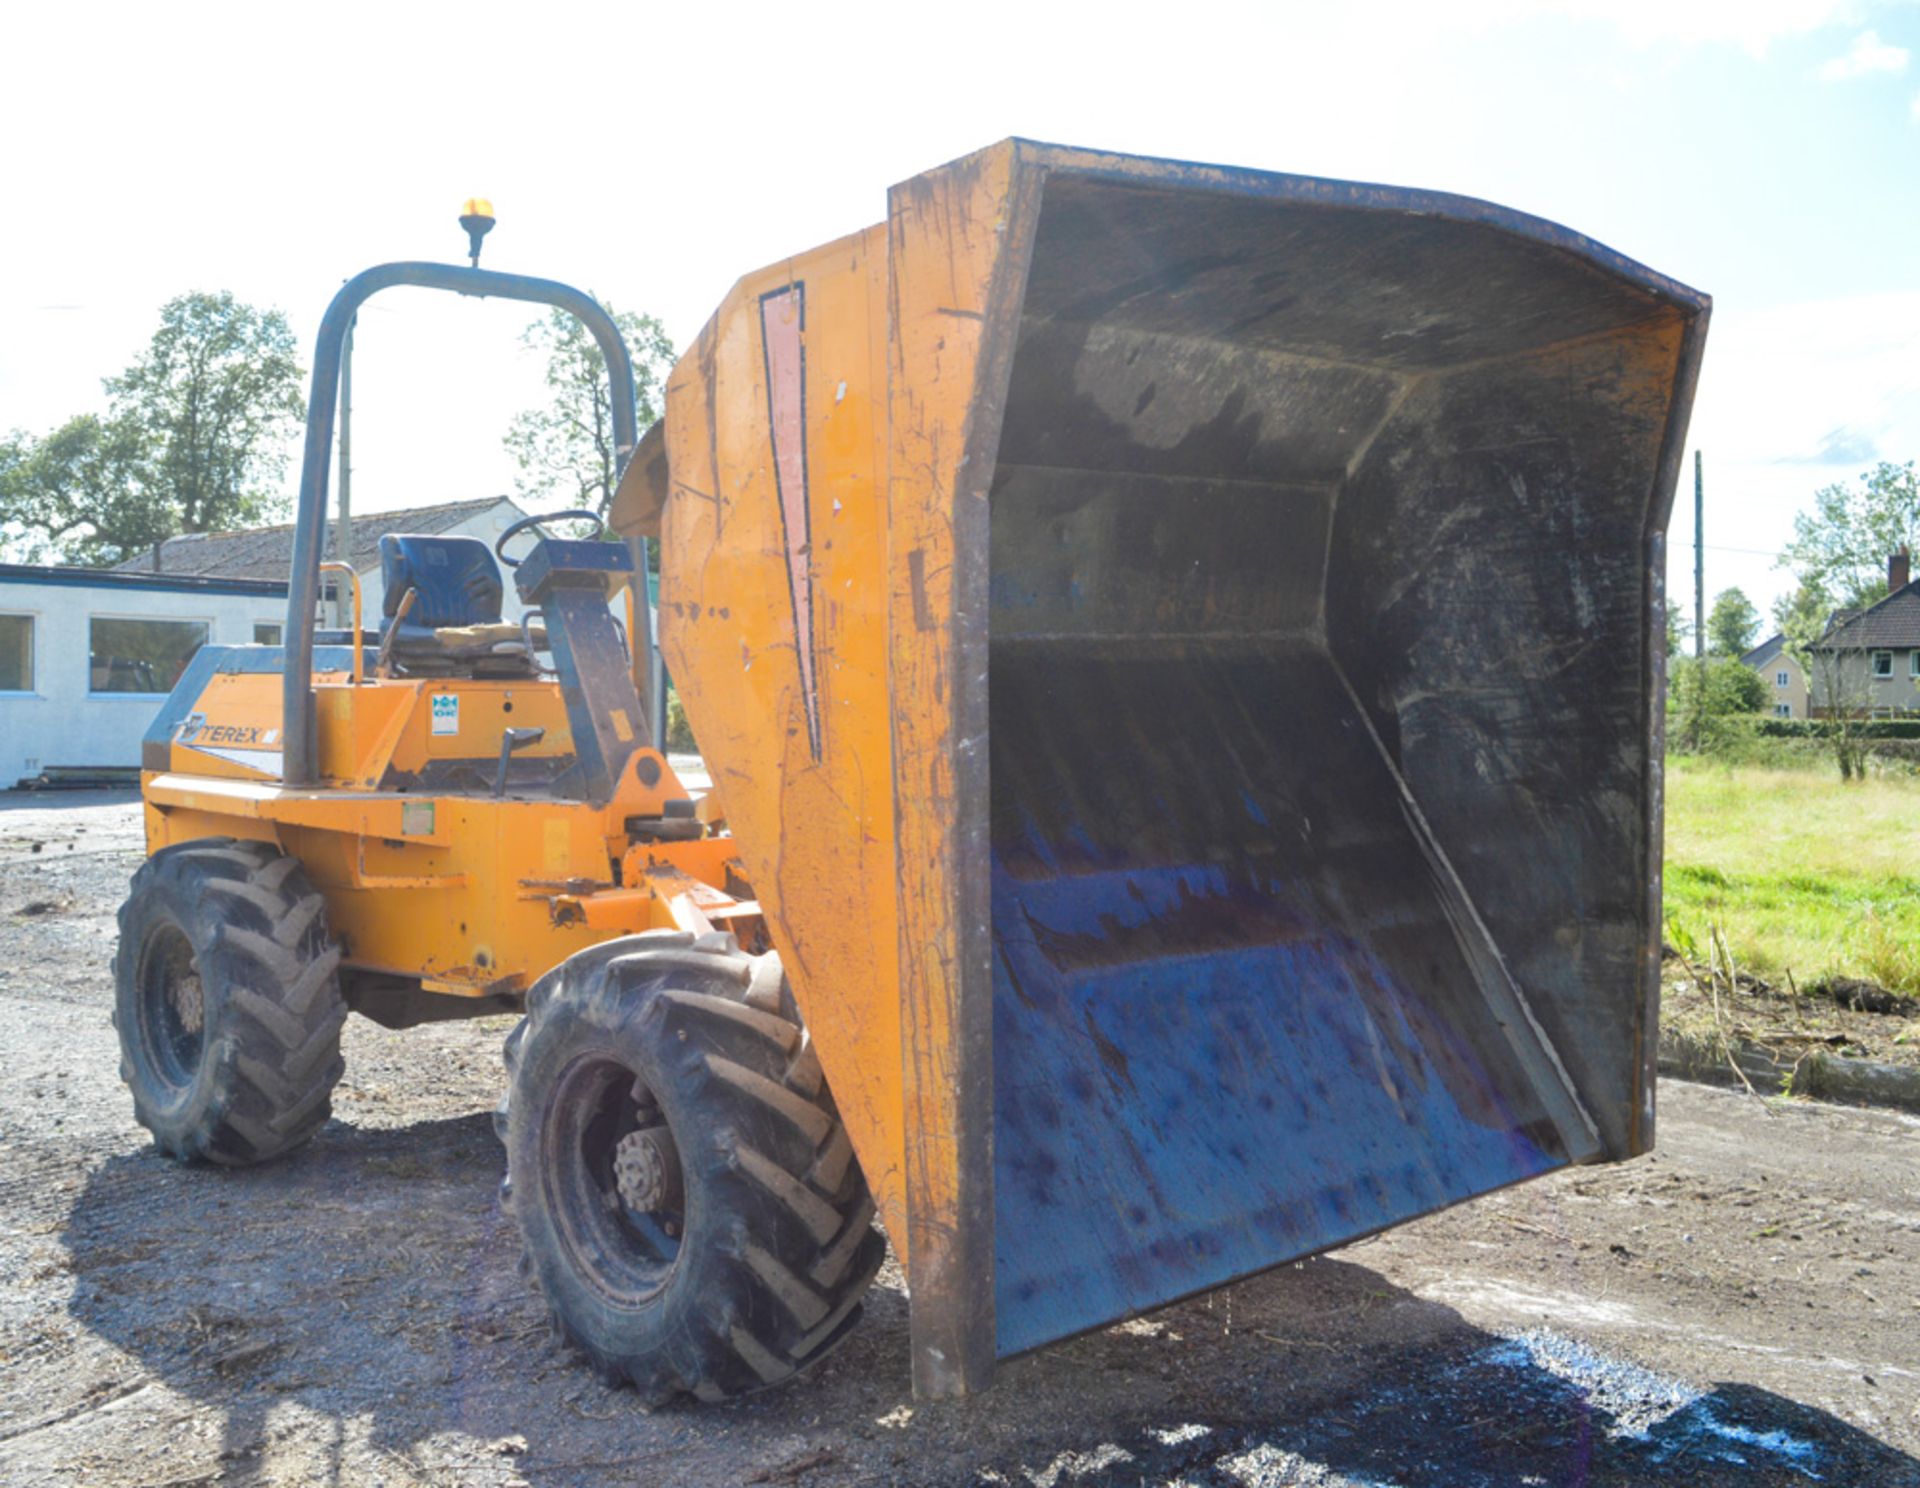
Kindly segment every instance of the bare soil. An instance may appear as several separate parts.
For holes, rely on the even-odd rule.
[[[1735,969],[1731,977],[1670,955],[1664,963],[1662,1022],[1668,1029],[1710,1043],[1755,1044],[1789,1064],[1816,1046],[1831,1055],[1920,1068],[1920,999],[1851,978],[1806,985],[1773,984]]]
[[[504,1021],[388,1032],[355,1020],[334,1121],[294,1158],[245,1173],[177,1168],[152,1153],[118,1081],[107,976],[116,907],[140,852],[138,809],[127,797],[0,798],[0,1482],[10,1485],[378,1484],[491,1485],[1187,1484],[1239,1488],[1477,1488],[1481,1485],[1920,1485],[1920,1120],[1663,1082],[1659,1152],[1636,1163],[1562,1173],[1004,1366],[995,1390],[969,1401],[914,1405],[908,1393],[905,1298],[890,1271],[850,1343],[808,1380],[734,1405],[644,1412],[547,1341],[543,1313],[516,1273],[517,1239],[496,1198],[502,1159],[490,1131]]]

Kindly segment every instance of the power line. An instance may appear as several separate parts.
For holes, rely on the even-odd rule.
[[[1717,552],[1733,553],[1777,558],[1785,555],[1781,552],[1770,550],[1757,550],[1740,547],[1706,544],[1707,550]]]

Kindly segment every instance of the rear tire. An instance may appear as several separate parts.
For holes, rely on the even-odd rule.
[[[330,1095],[344,1069],[338,1046],[346,1011],[336,976],[341,953],[328,933],[323,902],[295,861],[269,843],[209,838],[164,849],[140,866],[119,916],[120,939],[114,962],[116,1023],[122,1048],[121,1076],[133,1093],[136,1119],[173,1158],[245,1166],[279,1156],[309,1139],[330,1116]]]
[[[573,957],[531,989],[527,1015],[505,1044],[511,1086],[504,1116],[510,1196],[531,1267],[556,1327],[609,1382],[631,1382],[651,1404],[686,1394],[719,1401],[778,1383],[823,1358],[847,1336],[885,1252],[870,1196],[807,1036],[792,1014],[776,956],[747,957],[722,938],[666,932],[627,938]]]

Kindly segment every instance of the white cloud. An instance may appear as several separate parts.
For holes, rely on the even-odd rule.
[[[1657,41],[1736,43],[1755,56],[1763,55],[1772,42],[1813,31],[1840,19],[1850,7],[1841,0],[1677,0],[1676,4],[1654,0],[1599,0],[1563,0],[1566,11],[1614,21],[1629,40],[1642,45]]]
[[[1899,73],[1905,70],[1910,54],[1906,48],[1883,42],[1876,31],[1870,29],[1859,34],[1845,54],[1827,61],[1820,70],[1821,80],[1829,82],[1842,81],[1877,73]]]
[[[1903,460],[1920,447],[1920,290],[1906,290],[1752,309],[1730,305],[1717,307],[1703,376],[1696,435],[1740,456],[1756,462],[1851,464],[1869,445]]]
[[[1762,57],[1774,42],[1855,19],[1856,0],[1463,0],[1438,12],[1455,21],[1487,23],[1533,19],[1545,14],[1575,20],[1610,24],[1632,45],[1715,43],[1737,45],[1755,57]]]

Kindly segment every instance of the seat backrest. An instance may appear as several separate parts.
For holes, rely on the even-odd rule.
[[[503,589],[500,568],[484,540],[468,536],[385,534],[379,543],[384,587],[383,611],[389,620],[397,613],[406,590],[412,588],[418,596],[404,624],[432,628],[496,623],[501,619]]]

